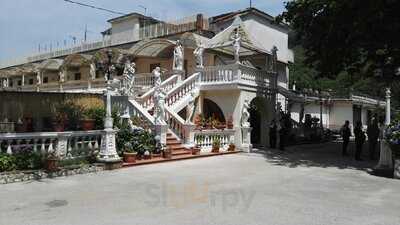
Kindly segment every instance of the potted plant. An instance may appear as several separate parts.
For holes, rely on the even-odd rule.
[[[232,143],[230,143],[228,149],[228,151],[233,152],[231,151],[235,151],[235,145]]]
[[[45,169],[50,172],[53,172],[58,170],[59,157],[58,156],[55,151],[51,152],[47,152],[45,156]]]
[[[218,137],[214,137],[214,139],[212,143],[212,152],[214,153],[218,153],[220,148],[220,139]]]
[[[84,131],[94,130],[95,126],[95,121],[93,113],[94,113],[93,109],[87,109],[89,110],[84,110],[82,114],[84,115],[80,121],[81,127]]]
[[[201,130],[203,126],[203,119],[201,115],[197,114],[194,119],[194,123],[196,126],[195,130],[196,129],[197,130]]]
[[[57,111],[55,114],[55,117],[53,121],[53,127],[54,131],[59,132],[64,132],[66,124],[67,118],[67,114],[65,112],[61,111]]]
[[[230,115],[227,120],[226,123],[227,130],[228,129],[233,129],[233,119],[232,115]]]
[[[132,148],[132,144],[130,142],[126,142],[128,143],[125,143],[125,147],[123,153],[123,161],[127,163],[135,163],[136,161],[137,152]]]
[[[193,155],[200,155],[200,151],[201,151],[200,147],[196,145],[197,146],[195,146],[191,148],[192,154]]]
[[[172,153],[171,148],[167,147],[166,147],[163,152],[163,158],[167,159],[171,159],[172,157]]]

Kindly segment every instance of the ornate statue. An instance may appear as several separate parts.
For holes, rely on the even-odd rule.
[[[269,63],[269,70],[273,72],[277,72],[277,54],[278,48],[275,46],[273,46],[272,50],[271,48],[271,52],[272,54],[271,59]]]
[[[37,73],[36,77],[37,81],[37,85],[38,85],[42,84],[41,75],[42,73],[39,71],[37,71],[36,75]]]
[[[59,71],[59,80],[62,84],[63,83],[65,82],[65,70],[63,69]]]
[[[232,42],[233,40],[233,44],[234,52],[235,62],[238,63],[240,62],[240,57],[239,59],[240,54],[241,42],[241,37],[239,33],[239,28],[238,30],[237,28],[235,33],[231,38]]]
[[[165,94],[161,91],[159,91],[155,97],[155,123],[158,124],[164,124],[165,122],[165,105],[164,107],[165,101]]]
[[[198,68],[202,68],[204,67],[203,60],[203,56],[205,49],[205,48],[201,41],[196,49],[195,49],[193,54],[194,54],[196,62],[196,64]]]
[[[3,88],[9,87],[8,86],[8,80],[7,79],[3,79],[3,84],[2,82]]]
[[[173,70],[178,70],[182,71],[183,70],[184,56],[184,52],[183,47],[180,41],[178,39],[176,42],[176,47],[174,49],[174,55],[173,66]]]
[[[133,61],[132,64],[128,59],[125,64],[125,66],[123,74],[123,78],[121,86],[121,91],[120,89],[121,94],[130,96],[133,95],[134,85],[134,75],[136,71],[136,65]]]
[[[195,112],[195,100],[194,95],[196,94],[192,91],[190,94],[190,98],[187,108],[187,114],[186,123],[191,123],[192,120]]]
[[[90,65],[90,69],[89,74],[90,72],[90,78],[93,80],[97,79],[96,78],[96,67],[95,63],[91,63]]]
[[[250,117],[250,113],[249,112],[250,106],[248,100],[245,100],[244,104],[243,105],[241,116],[241,123],[242,127],[250,127],[250,125],[249,121],[248,121]]]
[[[160,88],[162,82],[161,77],[161,69],[160,67],[156,67],[152,72],[152,73],[155,78],[155,88],[157,88],[155,89]]]

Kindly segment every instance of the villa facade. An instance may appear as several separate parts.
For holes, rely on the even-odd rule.
[[[1,85],[0,90],[4,91],[96,93],[101,94],[105,90],[107,77],[99,70],[93,69],[99,61],[107,57],[107,52],[111,50],[114,54],[112,61],[117,65],[113,78],[122,82],[126,75],[127,63],[121,63],[121,57],[134,62],[134,79],[131,96],[120,96],[117,92],[113,98],[113,104],[119,106],[122,111],[129,109],[130,115],[140,117],[152,125],[156,123],[155,87],[158,79],[154,72],[156,68],[161,68],[161,84],[158,84],[165,94],[165,114],[163,119],[168,127],[168,134],[187,144],[210,145],[206,141],[216,135],[216,131],[198,130],[193,125],[199,117],[215,119],[221,123],[232,123],[232,128],[217,132],[225,146],[233,142],[240,147],[245,143],[246,150],[253,144],[267,145],[268,141],[267,129],[269,123],[276,115],[276,103],[280,102],[283,111],[287,106],[284,90],[288,90],[289,73],[288,64],[293,61],[293,54],[288,45],[288,27],[283,24],[276,24],[273,17],[255,8],[223,14],[206,19],[200,14],[180,24],[162,22],[136,13],[131,14],[109,20],[112,27],[103,33],[103,41],[95,43],[86,43],[74,49],[61,50],[26,58],[17,62],[2,65],[0,72]],[[180,44],[182,48],[182,68],[176,68],[176,49]],[[250,132],[257,133],[258,140],[250,141]],[[193,109],[188,108],[195,103]]]

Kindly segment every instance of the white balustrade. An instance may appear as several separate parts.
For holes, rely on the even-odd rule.
[[[211,151],[213,142],[216,140],[220,140],[220,149],[224,151],[228,149],[230,143],[233,143],[235,134],[235,130],[231,129],[227,129],[225,130],[211,130],[193,131],[195,132],[194,136],[194,140],[196,145],[201,148],[202,151],[207,151],[205,152]]]
[[[239,68],[239,64],[232,64],[230,65],[226,65],[212,66],[206,67],[202,70],[201,83],[202,83],[206,84],[231,82],[238,79],[237,74]]]
[[[196,88],[199,81],[199,79],[200,73],[196,73],[191,76],[168,92],[165,100],[166,104],[170,107],[171,106],[189,94]]]
[[[268,71],[261,70],[243,65],[239,65],[239,69],[240,79],[242,82],[245,82],[251,85],[262,86],[268,86],[270,82],[270,75],[266,72]]]
[[[184,128],[185,122],[178,114],[172,111],[169,107],[165,107],[165,119],[168,125],[170,130],[182,140],[185,140],[188,136],[188,135]]]
[[[155,88],[152,88],[144,94],[135,100],[141,104],[143,108],[148,109],[150,109],[154,104],[154,99],[153,99]],[[179,80],[179,76],[177,75],[173,75],[168,78],[161,83],[161,88],[164,92],[168,92],[174,87],[175,87]]]
[[[58,156],[62,158],[86,156],[99,149],[99,143],[101,139],[101,131],[82,131],[60,132],[46,132],[24,133],[14,133],[0,134],[0,152],[7,152],[9,155],[28,150],[39,153],[56,152]]]

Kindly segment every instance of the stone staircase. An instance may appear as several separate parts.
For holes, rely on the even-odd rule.
[[[191,150],[184,147],[182,143],[183,142],[179,140],[170,132],[168,132],[167,135],[167,146],[170,150],[171,148],[172,157],[187,156],[192,154],[192,152]]]

